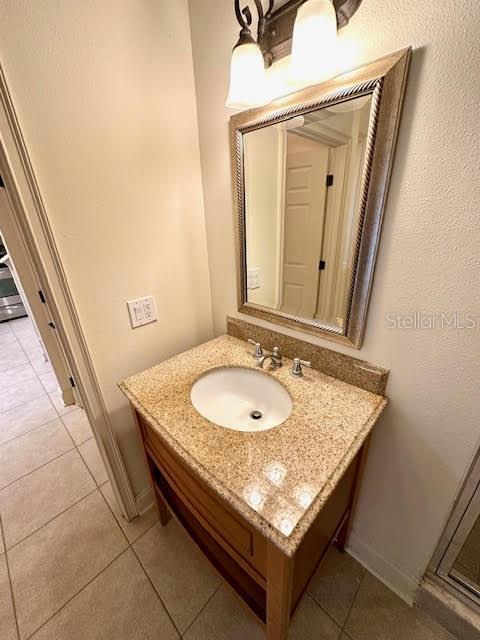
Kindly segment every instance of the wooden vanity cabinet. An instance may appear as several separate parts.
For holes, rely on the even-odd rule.
[[[267,640],[284,640],[287,636],[290,619],[310,578],[335,535],[341,547],[344,543],[362,454],[361,450],[350,465],[322,510],[312,524],[292,558],[287,556],[210,488],[163,440],[134,409],[142,440],[160,513],[161,524],[166,525],[172,512],[206,556],[261,620],[266,624]]]

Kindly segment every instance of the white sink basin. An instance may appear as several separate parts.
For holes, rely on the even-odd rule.
[[[247,368],[221,367],[208,372],[198,379],[191,388],[191,402],[200,414],[215,424],[229,429],[246,432],[255,432],[267,430],[278,426],[286,420],[292,411],[292,401],[286,389],[272,377],[262,372]]]

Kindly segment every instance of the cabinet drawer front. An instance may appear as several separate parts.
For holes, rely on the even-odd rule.
[[[215,532],[229,545],[263,574],[261,561],[256,552],[256,546],[262,546],[255,533],[234,514],[223,505],[204,484],[200,479],[193,477],[183,464],[171,453],[149,426],[140,418],[142,430],[146,445],[165,474],[183,495],[183,499],[189,502]]]

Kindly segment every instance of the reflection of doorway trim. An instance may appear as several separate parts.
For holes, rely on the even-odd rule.
[[[54,323],[79,395],[91,425],[116,496],[126,518],[130,520],[139,514],[135,499],[119,448],[109,422],[107,411],[63,267],[21,130],[3,71],[0,65],[0,172],[3,178],[17,233],[28,257],[33,277],[39,282],[47,302],[49,315]]]
[[[285,126],[278,127],[279,143],[278,170],[278,200],[276,246],[276,252],[277,276],[275,290],[275,304],[274,308],[280,309],[282,303],[283,283],[283,266],[284,244],[284,230],[285,194],[286,172],[287,140],[287,131]]]

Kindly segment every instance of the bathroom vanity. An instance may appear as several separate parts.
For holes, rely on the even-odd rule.
[[[369,434],[385,406],[384,392],[388,371],[342,354],[232,318],[228,319],[228,334],[192,349],[123,382],[120,386],[131,402],[144,446],[163,524],[172,512],[222,575],[265,624],[268,640],[285,640],[292,615],[309,580],[333,538],[344,546],[359,486]],[[358,349],[362,343],[386,197],[399,125],[411,50],[405,49],[318,85],[312,86],[265,106],[236,114],[230,121],[237,270],[238,312]]]
[[[340,545],[344,544],[359,482],[369,433],[386,405],[384,397],[311,369],[305,369],[303,376],[291,376],[292,360],[283,356],[283,366],[273,371],[260,369],[252,354],[253,346],[228,334],[187,351],[122,382],[120,386],[131,402],[142,439],[162,524],[166,524],[172,512],[210,561],[266,626],[268,640],[281,640],[287,637],[289,621],[309,580],[334,536]],[[252,419],[248,431],[220,426],[202,416],[192,404],[192,387],[209,372],[236,369],[272,379],[272,384],[280,385],[291,401],[289,416],[277,426],[262,431],[261,420]],[[235,403],[236,389],[232,388],[230,397],[227,389],[222,392],[224,414],[230,407],[239,416],[241,412]],[[255,407],[268,413],[269,406]]]

